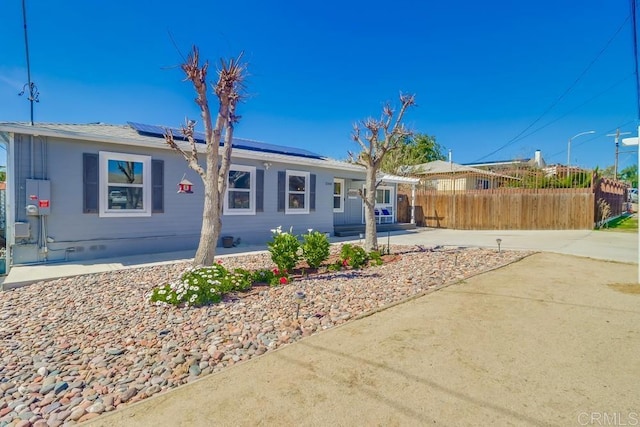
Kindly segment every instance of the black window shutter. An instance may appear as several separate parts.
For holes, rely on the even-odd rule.
[[[286,195],[286,175],[285,171],[278,171],[278,211],[285,211]]]
[[[264,212],[264,170],[258,169],[256,172],[256,212]]]
[[[153,159],[151,172],[152,190],[151,198],[152,202],[152,213],[164,213],[164,161],[162,160]]]
[[[316,205],[316,175],[311,173],[310,178],[310,211],[315,211]]]
[[[98,158],[98,154],[90,153],[83,153],[83,213],[98,213],[99,171]]]

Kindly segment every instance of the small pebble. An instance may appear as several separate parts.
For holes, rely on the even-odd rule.
[[[191,265],[183,262],[55,279],[0,293],[0,335],[12,338],[0,342],[3,370],[0,385],[0,425],[57,425],[87,421],[124,404],[129,404],[179,386],[326,329],[345,323],[363,314],[402,300],[434,287],[505,265],[522,258],[529,253],[485,249],[435,248],[427,250],[413,246],[391,246],[391,252],[398,255],[397,259],[377,267],[323,273],[322,277],[294,277],[292,283],[277,287],[259,286],[244,294],[230,295],[220,304],[197,308],[160,307],[150,303],[149,296],[153,287],[175,280]],[[269,254],[265,252],[223,258],[222,263],[229,270],[240,267],[251,270],[274,268]],[[298,308],[293,297],[297,291],[304,291],[305,298]],[[331,245],[334,259],[340,250],[340,245]]]

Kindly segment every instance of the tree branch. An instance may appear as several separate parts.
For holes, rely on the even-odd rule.
[[[187,139],[190,143],[191,149],[191,156],[198,162],[198,156],[195,138],[194,137],[194,130],[196,122],[192,120],[185,118],[185,125],[182,126],[182,133]]]
[[[164,134],[165,140],[169,146],[181,154],[182,154],[191,169],[197,172],[204,181],[206,177],[206,171],[201,167],[196,158],[191,155],[183,150],[175,141],[171,129],[166,129]]]

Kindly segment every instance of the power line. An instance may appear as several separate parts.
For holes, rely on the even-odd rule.
[[[514,141],[515,142],[519,141],[528,137],[558,121],[569,115],[573,112],[581,108],[599,97],[612,90],[616,87],[623,83],[630,78],[634,76],[633,72],[628,75],[612,85],[575,107],[558,117],[552,120],[530,132],[522,136]]]
[[[520,137],[532,127],[553,109],[561,100],[565,98],[587,73],[602,55],[624,27],[631,17],[628,15],[615,32],[606,43],[604,47],[600,50],[596,56],[579,75],[573,83],[540,115],[530,124],[509,141],[490,153],[474,161],[478,162],[487,158],[495,154],[511,145],[520,139]]]
[[[636,0],[630,0],[631,4],[631,9],[633,44],[633,51],[635,68],[636,82],[636,89],[637,111],[637,116],[640,121],[640,75],[639,71],[638,50],[637,22],[636,13]]]
[[[574,149],[599,138],[598,134],[595,136],[587,139],[583,139],[583,140],[573,145]],[[622,128],[627,125],[632,124],[636,121],[634,120],[629,120],[605,132],[606,133],[614,132],[617,128]],[[566,149],[564,149],[559,151],[548,156],[549,159],[553,158],[557,156],[566,152]]]

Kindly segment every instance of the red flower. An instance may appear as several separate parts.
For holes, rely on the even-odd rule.
[[[222,264],[222,260],[217,260],[217,264]]]
[[[342,265],[346,267],[348,264],[348,259],[344,259],[346,260],[343,260]]]
[[[281,277],[279,281],[280,281],[280,284],[284,284],[288,283],[288,279],[285,277]]]
[[[278,276],[280,273],[278,269],[276,268],[275,268],[271,271],[273,271],[274,275]]]

